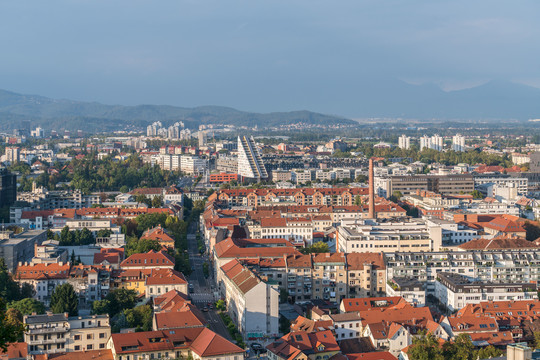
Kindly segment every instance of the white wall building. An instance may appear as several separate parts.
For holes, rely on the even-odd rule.
[[[222,272],[220,289],[226,301],[231,318],[237,325],[239,332],[243,335],[245,339],[252,338],[274,337],[279,335],[278,321],[279,317],[278,309],[279,305],[279,291],[277,285],[271,285],[264,282],[250,270],[242,265],[235,259],[222,266],[219,271]]]
[[[410,149],[410,137],[409,137],[405,135],[401,135],[398,140],[398,144],[399,148],[404,149]]]

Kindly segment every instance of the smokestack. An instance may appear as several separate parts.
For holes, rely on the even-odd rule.
[[[371,157],[369,160],[369,207],[368,218],[373,219],[375,219],[375,206],[374,201],[375,203],[374,184],[374,171],[373,160]]]

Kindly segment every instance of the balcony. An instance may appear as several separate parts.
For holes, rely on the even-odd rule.
[[[43,345],[47,344],[64,343],[66,342],[66,338],[56,338],[52,339],[48,339],[44,340],[45,339],[29,341],[28,344],[31,345]]]
[[[51,327],[39,328],[31,329],[33,328],[28,329],[28,334],[42,334],[57,333],[61,333],[68,332],[70,328],[70,327],[66,325],[66,326]]]

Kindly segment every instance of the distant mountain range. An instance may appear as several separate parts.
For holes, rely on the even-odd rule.
[[[86,102],[66,100],[59,100],[33,95],[26,95],[0,90],[0,129],[6,130],[19,128],[23,120],[31,120],[32,126],[39,125],[46,129],[64,130],[74,130],[79,129],[90,132],[112,131],[122,129],[140,129],[155,121],[161,121],[165,126],[180,120],[184,122],[188,128],[196,128],[201,124],[230,124],[238,126],[255,126],[262,127],[292,124],[303,122],[311,124],[337,125],[342,124],[357,124],[355,121],[341,117],[321,114],[307,111],[279,112],[264,114],[239,111],[232,108],[216,106],[204,106],[192,108],[187,108],[163,105],[142,105],[134,106],[106,105],[95,102]]]
[[[359,118],[379,117],[417,119],[427,120],[432,119],[493,120],[505,120],[509,119],[526,120],[533,118],[540,118],[540,89],[533,87],[505,81],[492,81],[476,87],[454,91],[444,91],[432,84],[414,85],[399,81],[389,81],[387,82],[368,85],[370,89],[363,88],[359,91],[363,94],[355,102],[356,106],[352,109],[352,113],[358,113]]]
[[[162,105],[141,105],[135,106],[107,105],[95,102],[87,102],[67,100],[57,100],[35,95],[26,95],[0,90],[0,130],[19,128],[23,120],[29,120],[33,126],[40,125],[46,129],[67,130],[79,129],[90,132],[145,128],[149,123],[160,120],[167,125],[182,119],[188,127],[195,128],[200,124],[226,124],[264,127],[291,124],[300,122],[331,125],[346,124],[355,124],[356,122],[345,117],[328,115],[307,111],[279,112],[264,114],[240,111],[232,108],[216,106],[205,106],[190,108]],[[366,83],[359,86],[358,93],[349,93],[340,97],[329,98],[319,106],[345,110],[356,118],[396,118],[426,120],[440,119],[465,120],[507,120],[511,119],[524,120],[540,118],[540,89],[524,85],[503,81],[492,81],[476,87],[455,91],[444,91],[434,85],[414,85],[394,80],[370,85]]]

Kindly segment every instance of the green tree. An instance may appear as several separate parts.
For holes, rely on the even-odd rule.
[[[109,292],[106,298],[109,302],[108,306],[109,310],[109,315],[112,317],[126,309],[132,308],[136,305],[136,301],[137,295],[136,291],[131,289],[120,288]]]
[[[0,298],[5,299],[5,301],[9,301],[18,300],[20,297],[20,290],[18,284],[14,281],[5,264],[4,259],[0,257]]]
[[[13,301],[8,304],[7,309],[15,309],[23,315],[31,315],[32,313],[41,314],[45,314],[45,307],[43,303],[35,299],[31,298],[25,298],[18,301]]]
[[[136,328],[136,331],[148,331],[152,330],[152,320],[153,314],[151,305],[142,305],[144,306],[139,306],[132,309],[128,309],[124,310],[124,314],[128,323],[130,327]]]
[[[226,310],[226,306],[224,300],[221,299],[217,301],[215,305],[216,309],[221,311],[225,311]]]
[[[526,221],[523,225],[523,227],[526,231],[526,239],[530,241],[534,241],[540,237],[540,226],[530,221]]]
[[[152,207],[156,208],[160,208],[162,206],[163,202],[163,196],[159,195],[160,196],[154,196],[151,202],[152,206]]]
[[[534,334],[535,343],[534,341],[535,347],[536,349],[540,349],[540,331],[535,331]]]
[[[407,353],[410,360],[446,360],[442,353],[442,350],[439,345],[437,338],[433,334],[428,334],[424,332],[418,336],[413,338],[412,343]]]
[[[489,359],[501,356],[503,354],[501,350],[498,349],[491,345],[488,346],[477,351],[477,358],[481,360],[485,359]]]
[[[0,298],[0,349],[6,353],[9,343],[17,342],[23,335],[25,330],[25,326],[21,322],[16,320],[19,315],[15,313],[18,311],[14,309],[8,314],[6,311],[5,302]]]
[[[472,360],[476,359],[476,352],[471,340],[470,335],[466,333],[462,333],[455,338],[453,342],[448,342],[443,345],[443,354],[445,359],[452,360]]]
[[[484,197],[482,193],[478,190],[473,190],[471,193],[471,194],[473,197],[473,199],[483,199]]]
[[[111,305],[111,301],[106,299],[102,299],[104,300],[97,300],[92,303],[92,313],[98,315],[104,314],[108,314],[110,313]]]
[[[73,288],[71,284],[65,282],[64,284],[57,286],[54,290],[51,296],[51,300],[50,307],[52,312],[57,314],[67,312],[70,316],[74,316],[78,315],[78,297]]]

